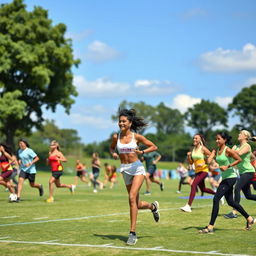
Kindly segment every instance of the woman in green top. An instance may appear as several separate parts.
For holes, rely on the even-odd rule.
[[[213,206],[212,210],[211,219],[209,225],[199,231],[201,233],[212,233],[215,221],[218,215],[219,209],[219,203],[220,199],[224,196],[228,204],[233,207],[243,215],[247,219],[246,225],[246,229],[250,230],[255,221],[252,216],[248,215],[248,214],[239,203],[235,202],[233,198],[233,187],[237,180],[237,176],[234,171],[233,167],[241,162],[241,159],[237,153],[233,150],[226,146],[227,145],[231,144],[231,138],[226,132],[222,132],[217,134],[216,139],[216,143],[218,147],[217,151],[213,150],[209,158],[208,157],[208,162],[211,162],[214,157],[219,165],[222,172],[222,180],[213,199]]]
[[[252,194],[251,191],[250,184],[255,172],[255,170],[252,164],[251,163],[251,158],[252,152],[251,147],[248,143],[249,139],[251,138],[251,134],[247,130],[243,130],[239,133],[238,137],[239,145],[235,145],[232,149],[235,150],[242,160],[237,166],[239,173],[240,177],[237,182],[235,188],[234,192],[235,196],[235,200],[238,204],[240,201],[240,191],[242,190],[246,198],[247,199],[256,201],[256,195]],[[234,208],[233,211],[225,215],[223,215],[227,218],[236,218],[237,216],[236,211]]]

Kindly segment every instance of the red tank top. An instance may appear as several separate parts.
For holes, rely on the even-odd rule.
[[[52,155],[48,157],[49,163],[50,163],[52,172],[57,171],[62,171],[63,169],[63,167],[61,163],[58,159],[56,155]]]

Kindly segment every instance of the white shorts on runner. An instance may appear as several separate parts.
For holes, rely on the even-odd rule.
[[[134,176],[139,175],[146,175],[146,172],[144,166],[141,162],[140,160],[136,160],[138,161],[128,164],[121,164],[120,169],[120,171],[122,174],[126,185],[130,185],[132,182]]]

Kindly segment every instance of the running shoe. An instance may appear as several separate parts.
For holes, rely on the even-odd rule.
[[[42,196],[43,196],[44,192],[42,183],[41,185],[40,183],[39,191],[39,195]]]
[[[146,195],[151,195],[151,192],[147,191],[143,194]]]
[[[187,203],[185,206],[180,208],[182,211],[187,212],[192,212],[191,208]]]
[[[179,194],[182,192],[178,190],[177,189],[176,193]]]
[[[225,218],[230,219],[237,218],[238,217],[237,214],[235,214],[232,212],[229,213],[224,215]]]
[[[96,193],[97,193],[97,189],[94,189],[93,192]]]
[[[137,236],[132,233],[130,233],[128,237],[127,244],[128,245],[135,245],[138,239],[137,240]]]
[[[163,191],[164,189],[164,183],[162,181],[160,184],[160,190]]]
[[[53,203],[54,202],[54,198],[53,197],[49,197],[46,201],[48,203]]]
[[[75,185],[71,184],[70,191],[73,195],[75,190]]]
[[[156,201],[155,201],[151,204],[155,207],[153,208],[155,209],[151,210],[155,221],[158,222],[160,219],[159,207],[159,203]]]

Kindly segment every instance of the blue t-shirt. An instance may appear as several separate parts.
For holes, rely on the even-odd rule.
[[[20,169],[24,171],[25,172],[32,174],[35,174],[36,172],[35,164],[33,164],[30,166],[26,167],[25,165],[32,162],[33,160],[37,155],[32,149],[28,148],[24,149],[25,150],[19,149],[18,152],[18,156],[21,161],[21,164]]]

